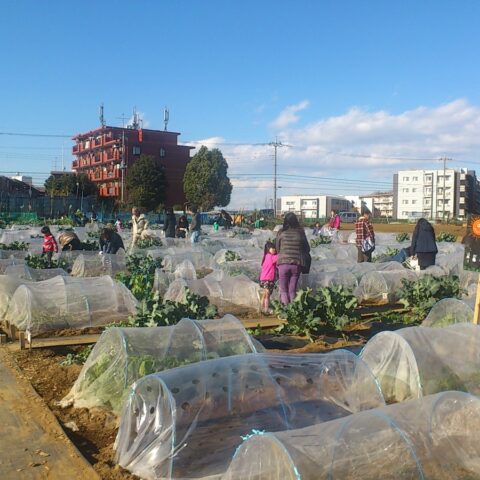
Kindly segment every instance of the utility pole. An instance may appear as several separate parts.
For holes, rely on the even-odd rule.
[[[277,213],[277,149],[280,147],[289,147],[289,145],[286,145],[278,141],[278,138],[276,137],[274,142],[270,142],[269,145],[274,147],[274,196],[273,200],[274,204],[273,206],[274,216],[276,219]]]

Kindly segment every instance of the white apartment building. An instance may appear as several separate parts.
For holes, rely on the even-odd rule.
[[[394,175],[393,181],[394,185],[393,206],[397,219],[406,219],[414,217],[424,217],[430,219],[450,219],[459,217],[460,191],[460,173],[453,169],[449,168],[445,170],[403,170]]]
[[[311,219],[330,217],[331,210],[344,211],[351,211],[351,202],[344,197],[339,196],[321,195],[312,195],[310,196],[283,196],[278,199],[277,211],[282,214],[293,212],[302,218]]]
[[[361,196],[361,200],[366,207],[371,211],[374,217],[386,217],[390,218],[394,217],[394,208],[393,210],[394,197],[393,192],[376,192],[369,195]]]

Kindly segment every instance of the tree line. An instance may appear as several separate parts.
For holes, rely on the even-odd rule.
[[[203,145],[187,165],[183,181],[183,188],[187,202],[205,211],[218,207],[229,205],[232,189],[232,185],[228,176],[228,164],[220,150],[215,148],[210,150]],[[153,156],[141,155],[139,159],[129,168],[126,178],[126,187],[128,194],[128,203],[150,211],[161,210],[165,205],[167,180],[164,167],[158,165]],[[86,196],[98,194],[96,184],[88,178],[86,174],[51,175],[45,182],[45,188],[47,195],[58,196],[81,195]]]

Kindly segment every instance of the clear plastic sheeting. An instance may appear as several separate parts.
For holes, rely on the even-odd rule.
[[[0,274],[5,274],[8,267],[10,267],[16,265],[24,265],[24,260],[17,259],[12,257],[13,258],[0,259]]]
[[[19,277],[8,275],[0,275],[0,318],[3,319],[8,309],[9,304],[11,299],[17,288],[21,285],[27,283]]]
[[[360,411],[384,405],[384,400],[370,371],[362,361],[351,352],[340,350],[326,354],[296,354],[278,355],[258,353],[212,360],[173,369],[144,377],[134,385],[125,405],[116,442],[116,461],[123,467],[144,479],[178,479],[203,478],[224,473],[244,435],[248,435],[254,429],[276,431],[297,428],[328,421]]]
[[[83,253],[77,256],[73,264],[71,275],[77,277],[98,277],[108,275],[113,277],[118,273],[126,271],[126,257],[123,255],[103,254],[101,255],[97,252],[91,252],[87,253]]]
[[[254,309],[260,308],[260,289],[258,284],[252,281],[246,275],[239,275],[232,277],[220,270],[216,270],[205,277],[201,279],[188,280],[184,279],[178,279],[170,283],[166,291],[164,298],[172,301],[181,302],[185,301],[185,288],[198,295],[207,297],[211,303],[224,308],[234,305]]]
[[[391,332],[381,332],[368,341],[360,355],[377,379],[387,402],[397,402],[449,390],[465,391],[476,395],[480,395],[480,327],[472,324],[458,323],[442,328],[410,327]]]
[[[256,348],[240,321],[230,314],[218,320],[204,320],[200,321],[184,319],[174,326],[143,328],[109,328],[102,335],[92,351],[71,391],[62,401],[63,407],[71,404],[79,408],[87,408],[100,407],[113,410],[118,415],[131,385],[143,376],[175,367],[214,358],[257,352]]]
[[[452,298],[449,298],[438,301],[432,308],[426,318],[422,323],[422,326],[427,327],[442,327],[457,323],[472,323],[474,313],[472,308],[466,303],[458,299]]]
[[[417,278],[414,272],[403,268],[400,270],[393,270],[373,271],[365,273],[361,279],[358,288],[355,289],[355,294],[360,302],[378,304],[392,302],[398,299],[396,295],[401,286],[403,279],[414,280]]]
[[[135,312],[137,302],[131,293],[123,284],[114,281],[108,276],[87,279],[58,276],[48,280],[25,284],[18,287],[11,298],[5,319],[21,330],[29,330],[33,335],[48,331],[70,328],[80,328],[105,325],[113,322],[125,320]]]
[[[213,268],[214,263],[213,256],[207,252],[203,251],[198,251],[185,251],[181,252],[179,251],[163,256],[163,267],[166,271],[173,272],[177,266],[186,260],[189,260],[194,266],[196,270]]]
[[[52,278],[56,276],[64,276],[68,275],[66,271],[60,268],[44,269],[36,269],[32,268],[25,264],[18,265],[12,265],[7,267],[5,271],[5,275],[15,276],[19,278],[31,281],[39,281],[46,280]]]
[[[193,280],[197,280],[197,275],[196,270],[192,262],[188,260],[184,260],[183,262],[177,265],[173,273],[174,278],[178,279]]]
[[[246,439],[237,451],[228,470],[221,480],[436,480],[480,480],[480,400],[474,396],[460,392],[446,392],[422,398],[361,412],[329,422],[300,429],[275,433],[258,432]]]
[[[345,288],[353,291],[358,286],[358,282],[355,276],[351,272],[339,270],[332,272],[324,272],[316,273],[312,272],[308,274],[302,274],[299,282],[300,288],[311,288],[315,290],[316,288],[323,287],[342,286]]]

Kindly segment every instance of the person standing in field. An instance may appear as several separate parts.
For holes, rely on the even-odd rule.
[[[339,230],[341,225],[341,221],[340,217],[337,212],[337,211],[332,209],[329,224],[329,228]]]
[[[292,212],[285,214],[283,226],[279,231],[276,238],[276,248],[278,255],[277,266],[278,264],[280,298],[282,303],[285,305],[293,301],[296,295],[298,283],[301,273],[308,273],[311,261],[310,253],[310,246],[306,237],[304,229],[300,226],[297,216]]]
[[[201,227],[201,220],[200,215],[196,207],[191,207],[190,212],[192,216],[192,220],[190,224],[190,226],[191,240],[192,244],[198,243],[200,239]]]
[[[177,223],[175,214],[174,213],[173,208],[167,208],[166,211],[165,220],[163,229],[165,233],[165,237],[168,238],[175,238],[176,226]]]
[[[370,216],[371,214],[369,210],[365,208],[355,224],[356,240],[356,244],[358,253],[357,262],[360,263],[372,261],[372,254],[375,248],[375,236],[373,226],[370,222]]]
[[[145,215],[140,213],[140,210],[135,206],[132,210],[132,241],[130,247],[130,254],[134,248],[136,243],[141,239],[148,226],[148,221],[145,216]]]
[[[186,238],[186,235],[189,229],[189,223],[185,213],[179,218],[176,230],[176,237],[179,238]]]
[[[41,232],[44,236],[43,246],[42,251],[42,256],[47,257],[48,267],[46,268],[51,268],[52,264],[52,259],[53,253],[58,253],[58,245],[55,239],[48,226],[43,226]]]
[[[275,286],[275,281],[277,277],[277,265],[278,257],[275,245],[272,241],[267,241],[264,247],[264,252],[261,269],[260,278],[260,287],[262,288],[261,311],[266,314],[270,313],[270,298]]]
[[[435,265],[436,259],[436,255],[438,252],[435,233],[433,226],[424,218],[420,218],[417,223],[413,233],[410,252],[410,254],[417,257],[420,270],[424,270],[430,266]]]

